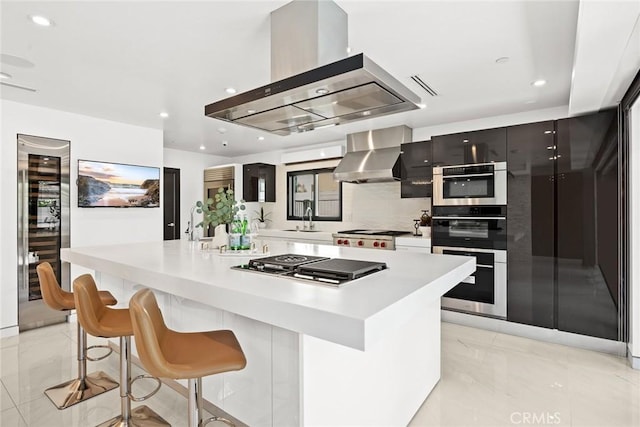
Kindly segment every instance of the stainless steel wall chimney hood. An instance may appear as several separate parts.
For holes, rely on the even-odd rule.
[[[336,180],[354,183],[365,183],[388,182],[400,180],[400,144],[412,142],[412,129],[405,125],[356,133],[347,135],[347,152],[334,171],[333,176]]]
[[[336,60],[346,55],[346,14],[332,1],[311,1],[295,0],[272,13],[272,77],[276,76],[280,80],[205,106],[205,115],[211,117],[281,135],[302,132],[419,108],[420,98],[396,79],[363,54]],[[299,74],[290,75],[292,71]],[[289,76],[281,79],[283,74]]]

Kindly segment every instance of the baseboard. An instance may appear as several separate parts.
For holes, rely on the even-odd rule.
[[[19,334],[19,330],[18,326],[11,326],[9,327],[1,328],[0,331],[0,338],[5,338],[17,335]]]
[[[633,369],[640,370],[640,357],[633,356],[630,348],[627,348],[627,357],[630,365]]]
[[[492,331],[506,334],[524,337],[541,341],[565,345],[595,351],[612,354],[621,357],[625,357],[627,353],[626,343],[572,333],[568,332],[511,322],[504,320],[446,310],[441,311],[443,321]]]
[[[207,400],[203,398],[203,409],[212,414],[213,415],[227,419],[234,423],[236,427],[249,427],[242,422]],[[161,382],[168,387],[175,391],[186,399],[188,396],[188,389],[176,380],[164,378],[160,378]],[[138,357],[132,354],[131,357],[131,362],[140,368],[144,370],[144,369]],[[119,345],[109,340],[108,345],[112,348],[115,353],[120,353],[120,349]],[[186,407],[185,406],[184,419],[186,420],[188,415]],[[152,400],[149,406],[152,407]]]

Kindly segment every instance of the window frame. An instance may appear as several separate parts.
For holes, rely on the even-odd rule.
[[[317,168],[313,169],[307,169],[303,170],[287,171],[287,220],[302,220],[302,217],[293,215],[294,193],[292,191],[292,184],[295,176],[304,175],[313,175],[313,198],[312,205],[313,211],[311,221],[342,221],[343,212],[342,214],[343,202],[342,198],[343,192],[343,182],[339,180],[338,187],[338,216],[319,216],[317,211],[318,205],[318,192],[316,191],[318,186],[318,175],[325,173],[333,173],[335,168]]]

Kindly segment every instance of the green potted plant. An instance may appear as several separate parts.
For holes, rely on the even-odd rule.
[[[266,222],[272,221],[268,218],[271,214],[271,212],[265,212],[264,207],[261,206],[259,211],[254,212],[257,216],[256,215],[256,219],[260,228],[266,228]]]
[[[232,222],[235,215],[240,211],[245,209],[244,200],[236,201],[234,197],[234,191],[229,188],[226,189],[220,188],[213,198],[209,198],[204,201],[197,201],[196,206],[196,212],[202,214],[202,221],[195,226],[204,228],[204,235],[208,235],[208,231],[210,227],[215,227],[222,224],[228,225]]]

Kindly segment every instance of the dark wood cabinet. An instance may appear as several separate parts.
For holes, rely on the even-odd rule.
[[[432,137],[433,162],[433,166],[453,165],[472,164],[505,161],[507,160],[507,128],[490,129],[436,136]]]
[[[401,167],[401,198],[419,198],[432,196],[432,148],[431,141],[416,142],[401,144],[401,153],[400,157]]]
[[[522,323],[550,328],[554,328],[554,238],[555,163],[554,154],[554,121],[541,122],[508,127],[506,131],[507,137],[507,190],[508,194],[507,213],[508,240],[507,245],[508,276],[507,285],[507,320]]]
[[[276,202],[275,191],[275,165],[261,163],[243,164],[243,197],[246,202]]]

